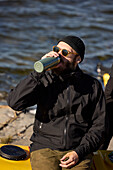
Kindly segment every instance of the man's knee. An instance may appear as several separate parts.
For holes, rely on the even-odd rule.
[[[58,159],[57,158],[57,157],[54,152],[54,151],[48,148],[44,149],[42,149],[34,151],[31,153],[31,159],[30,157],[31,161],[30,159],[31,162],[32,170],[60,170],[59,163],[60,163]]]

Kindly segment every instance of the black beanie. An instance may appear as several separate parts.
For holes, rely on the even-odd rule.
[[[80,56],[81,58],[81,63],[84,58],[85,48],[84,42],[78,37],[74,36],[67,36],[65,37],[61,39],[60,39],[58,43],[61,41],[65,42],[66,43],[72,47]]]

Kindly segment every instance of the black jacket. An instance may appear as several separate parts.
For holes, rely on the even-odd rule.
[[[97,150],[101,144],[105,130],[105,100],[103,91],[101,85],[98,80],[84,73],[77,67],[76,71],[64,75],[58,76],[54,75],[53,73],[48,71],[39,74],[34,71],[27,78],[23,80],[10,92],[7,100],[10,107],[11,107],[15,110],[22,110],[30,106],[37,104],[37,108],[34,125],[34,132],[31,138],[32,143],[31,151],[38,149],[44,148],[48,148],[60,150],[75,150],[79,156],[80,159],[87,155],[87,154]]]

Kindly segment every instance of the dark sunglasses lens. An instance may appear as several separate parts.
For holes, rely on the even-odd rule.
[[[63,48],[62,53],[65,57],[66,56],[68,55],[68,51],[64,49]]]
[[[59,47],[55,47],[57,46],[53,47],[53,51],[57,52],[57,54],[60,50]]]

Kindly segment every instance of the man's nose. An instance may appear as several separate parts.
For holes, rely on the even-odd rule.
[[[62,55],[62,50],[59,50],[58,54]]]

